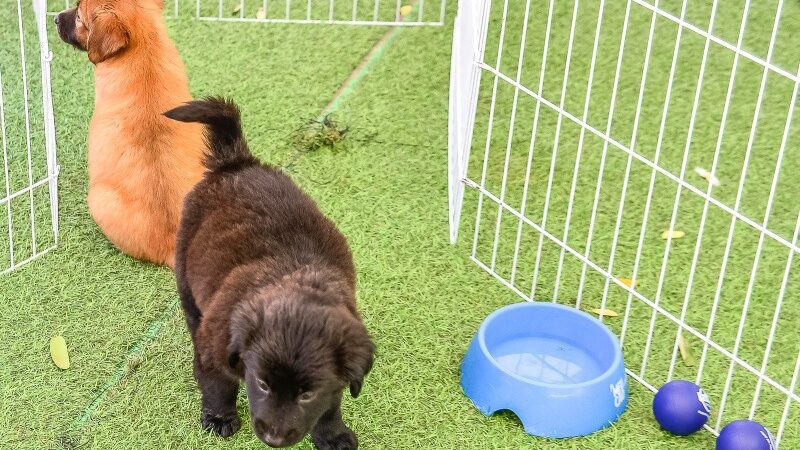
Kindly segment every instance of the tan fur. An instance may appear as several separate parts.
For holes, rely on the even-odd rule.
[[[184,67],[176,48],[168,37],[161,13],[162,3],[157,0],[84,0],[79,7],[80,23],[75,33],[80,40],[82,27],[87,28],[85,47],[95,65],[95,107],[89,130],[88,147],[89,190],[88,203],[90,214],[110,241],[122,251],[136,258],[173,267],[175,260],[175,239],[184,197],[202,176],[203,130],[201,126],[168,120],[162,113],[191,99]]]

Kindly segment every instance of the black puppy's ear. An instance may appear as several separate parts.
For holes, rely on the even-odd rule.
[[[232,340],[229,344],[227,349],[228,353],[228,363],[231,368],[236,369],[239,364],[241,359],[240,360],[241,349],[238,342]]]
[[[129,33],[126,27],[114,12],[107,9],[96,12],[91,25],[86,45],[90,61],[96,65],[119,53],[129,45],[130,41]]]
[[[351,326],[340,348],[340,357],[339,359],[340,369],[344,377],[349,383],[351,396],[355,398],[360,394],[363,385],[364,379],[371,369],[373,365],[375,348],[362,323]]]
[[[260,309],[248,303],[242,302],[236,309],[232,315],[230,323],[230,338],[227,348],[228,358],[228,362],[231,368],[237,369],[241,362],[241,354],[246,348],[257,328],[259,323],[263,322],[263,315]]]

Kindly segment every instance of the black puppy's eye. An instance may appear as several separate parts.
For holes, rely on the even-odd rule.
[[[266,382],[260,379],[258,379],[257,382],[257,386],[263,391],[268,393],[270,390],[270,389]]]
[[[298,400],[301,402],[309,402],[313,400],[315,398],[316,394],[312,391],[306,391],[302,393],[298,396]]]

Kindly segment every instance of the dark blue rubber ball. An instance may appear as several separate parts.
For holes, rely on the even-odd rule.
[[[716,450],[777,450],[772,436],[768,430],[763,426],[756,422],[748,420],[740,420],[731,423],[722,429],[716,443]]]
[[[699,386],[691,382],[683,380],[675,380],[666,384],[656,393],[653,403],[653,411],[656,419],[662,427],[673,434],[685,436],[699,431],[708,420],[711,413],[711,405],[708,397]]]

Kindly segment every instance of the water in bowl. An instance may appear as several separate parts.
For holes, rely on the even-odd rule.
[[[570,343],[557,338],[542,336],[526,336],[503,341],[490,350],[494,358],[501,367],[510,372],[532,381],[550,384],[574,384],[591,380],[603,374],[605,370],[597,360],[585,350]]]

